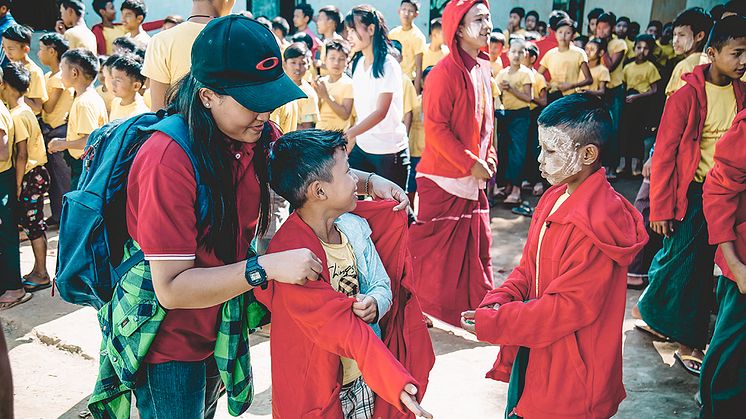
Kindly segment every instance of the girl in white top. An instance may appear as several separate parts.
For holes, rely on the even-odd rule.
[[[354,53],[352,61],[352,70],[354,105],[357,116],[357,123],[346,132],[348,140],[349,163],[353,168],[370,171],[386,178],[405,188],[408,177],[409,165],[408,139],[403,121],[403,104],[402,71],[397,61],[389,52],[392,47],[387,37],[388,29],[381,13],[370,6],[355,6],[346,17],[345,22],[348,29],[348,39]]]

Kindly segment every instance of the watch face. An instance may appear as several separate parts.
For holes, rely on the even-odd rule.
[[[250,279],[252,283],[258,283],[262,281],[262,277],[260,273],[256,271],[252,271],[250,274]]]

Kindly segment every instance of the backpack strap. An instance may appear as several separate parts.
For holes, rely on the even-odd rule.
[[[117,282],[121,278],[129,271],[141,262],[145,260],[144,252],[140,249],[121,262],[120,265],[113,269],[116,275]]]

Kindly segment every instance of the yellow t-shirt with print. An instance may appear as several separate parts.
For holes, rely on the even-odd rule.
[[[315,128],[326,130],[347,130],[352,124],[352,112],[348,119],[344,120],[336,114],[327,101],[319,98],[319,108],[320,116]],[[341,78],[333,83],[329,81],[329,76],[321,77],[326,83],[328,95],[337,103],[342,104],[345,100],[354,98],[353,93],[353,83],[351,78],[344,73]]]
[[[443,43],[440,48],[434,51],[431,48],[431,44],[426,44],[423,54],[422,67],[423,71],[430,66],[434,66],[447,55],[449,54],[449,48]]]
[[[2,101],[0,101],[0,130],[4,132],[7,136],[8,157],[5,161],[0,160],[0,173],[2,173],[13,168],[14,154],[14,145],[15,135],[13,121],[12,117],[9,111]]]
[[[583,91],[594,90],[599,90],[601,82],[607,82],[607,87],[611,79],[610,74],[608,68],[601,64],[598,65],[590,68],[591,75],[593,79],[593,83],[591,85],[583,87],[578,90]]]
[[[419,54],[424,54],[426,43],[426,37],[414,23],[410,30],[405,30],[400,25],[389,32],[389,39],[399,41],[402,45],[402,56],[401,67],[404,76],[414,80],[415,74],[415,56]],[[423,64],[423,69],[425,68]]]
[[[92,89],[90,88],[74,99],[69,115],[66,141],[75,141],[86,135],[88,135],[108,122],[108,114],[103,99]],[[80,159],[84,151],[84,147],[77,149],[68,149],[69,154],[76,159]]]
[[[119,119],[127,119],[150,111],[143,98],[139,93],[136,93],[134,101],[130,104],[122,106],[122,98],[116,97],[112,100],[111,109],[109,113],[109,120],[111,121]]]
[[[114,50],[113,43],[117,38],[126,36],[127,32],[123,25],[115,25],[112,27],[103,27],[103,35],[105,40],[106,48],[106,55],[112,55]]]
[[[646,61],[640,64],[634,62],[630,63],[624,67],[623,78],[627,91],[634,90],[640,93],[644,93],[648,92],[653,84],[661,80],[661,77],[656,66],[651,61]]]
[[[499,86],[504,81],[508,82],[511,88],[511,91],[503,90],[501,96],[502,103],[505,110],[516,110],[529,107],[529,103],[518,98],[511,92],[514,90],[523,91],[525,85],[531,86],[533,81],[531,70],[525,66],[521,65],[519,69],[514,71],[509,67],[502,70],[497,74],[496,81]]]
[[[610,79],[607,84],[607,88],[612,89],[617,87],[623,83],[623,75],[624,59],[623,57],[618,66],[613,71],[609,71],[610,75]],[[617,39],[613,39],[608,43],[607,52],[610,57],[617,53],[622,52],[624,57],[629,49],[628,44],[623,40]]]
[[[31,99],[41,99],[42,103],[47,101],[49,98],[46,87],[44,72],[37,64],[30,59],[22,65],[29,71],[30,81],[28,90],[24,96]]]
[[[532,67],[528,69],[532,72],[532,94],[535,99],[540,97],[542,90],[547,89],[547,83],[545,77]],[[531,110],[537,109],[538,105],[532,101],[529,106]]]
[[[95,54],[97,53],[97,43],[95,35],[86,25],[77,25],[66,30],[63,36],[68,42],[70,49],[81,48],[87,49]]]
[[[66,123],[71,106],[74,99],[74,91],[72,88],[66,89],[62,81],[60,70],[54,74],[50,72],[45,73],[45,86],[47,91],[47,95],[51,97],[52,92],[60,91],[59,98],[51,112],[42,111],[42,121],[52,128],[56,128]]]
[[[290,102],[289,102],[280,107],[275,109],[270,115],[270,120],[279,126],[282,133],[286,133],[293,132],[297,130],[299,114],[299,106],[298,104],[299,100],[295,100]]]
[[[588,59],[585,51],[571,44],[567,51],[560,51],[558,47],[553,48],[547,52],[539,63],[550,72],[551,80],[550,90],[554,91],[559,90],[555,87],[561,83],[565,82],[570,83],[575,83],[579,81],[581,73],[581,66],[584,62],[587,63]],[[561,92],[565,95],[575,93],[576,89],[571,89]]]
[[[298,124],[305,123],[317,123],[320,118],[320,113],[318,103],[318,96],[316,92],[310,84],[303,79],[299,88],[305,93],[307,97],[298,100],[299,111],[298,118]]]
[[[666,87],[665,92],[666,96],[670,96],[686,84],[682,77],[684,74],[691,73],[697,65],[709,63],[707,55],[703,53],[695,52],[682,60],[673,69],[671,77]]]
[[[720,139],[730,128],[737,113],[737,105],[734,88],[730,83],[725,86],[718,86],[712,83],[706,82],[705,86],[707,101],[707,115],[704,123],[700,147],[701,155],[700,162],[695,173],[694,181],[699,182],[704,182],[707,174],[714,165],[714,154],[716,144]]]
[[[33,169],[47,163],[47,156],[45,142],[37,119],[31,108],[27,104],[17,105],[17,106],[10,110],[13,121],[14,129],[15,144],[26,141],[28,159],[26,165],[24,173],[28,173]]]
[[[206,25],[187,21],[168,30],[159,32],[151,39],[147,49],[141,73],[146,77],[161,83],[173,85],[191,70],[191,57],[192,45],[199,34]]]
[[[410,157],[421,157],[425,147],[424,118],[424,114],[422,111],[422,95],[418,95],[415,100],[412,110],[412,122],[409,133],[409,141]]]
[[[330,277],[330,284],[334,290],[350,297],[354,298],[360,291],[357,266],[354,252],[346,236],[340,230],[341,244],[332,244],[321,241],[327,260],[327,265]],[[343,357],[340,357],[343,373],[342,385],[351,383],[362,375],[355,360]]]

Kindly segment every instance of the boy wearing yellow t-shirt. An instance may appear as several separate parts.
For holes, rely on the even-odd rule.
[[[491,66],[491,71],[492,77],[496,77],[497,73],[499,73],[503,68],[501,56],[503,52],[505,43],[506,43],[505,36],[500,32],[492,32],[490,36],[489,50],[489,54]]]
[[[13,120],[14,132],[14,162],[16,178],[16,196],[19,206],[20,223],[23,227],[31,243],[35,261],[33,269],[22,282],[27,291],[34,291],[51,287],[50,277],[46,268],[47,244],[45,232],[46,228],[44,217],[44,195],[49,189],[50,177],[44,165],[47,161],[47,154],[41,129],[35,115],[29,106],[25,103],[24,96],[30,85],[30,72],[20,63],[12,63],[4,67],[2,84],[0,84],[0,95],[3,101],[11,106],[10,113]]]
[[[48,143],[48,150],[51,154],[67,150],[65,157],[71,170],[71,189],[76,189],[82,170],[82,163],[81,159],[88,138],[91,133],[108,122],[108,114],[103,100],[96,92],[92,85],[98,72],[98,60],[93,53],[85,49],[80,48],[68,50],[63,56],[60,66],[64,85],[68,88],[73,88],[76,95],[69,114],[67,134],[65,138],[55,138]]]
[[[410,168],[407,186],[408,196],[413,209],[416,214],[416,194],[417,190],[416,179],[417,173],[416,169],[425,147],[424,113],[422,109],[423,99],[423,95],[421,94],[415,98],[412,108],[411,115],[412,113],[411,123],[408,132],[410,156]],[[434,67],[430,66],[423,70],[423,90],[427,76]]]
[[[352,125],[353,91],[352,79],[344,73],[349,55],[349,48],[343,41],[331,40],[324,45],[326,53],[324,63],[327,75],[320,77],[318,81],[312,84],[319,98],[319,108],[320,116],[315,128],[326,130],[340,130],[345,131]]]
[[[508,195],[505,199],[505,204],[519,204],[521,200],[521,177],[526,156],[531,118],[530,107],[532,100],[532,93],[533,75],[531,70],[522,63],[526,54],[526,41],[516,38],[511,42],[508,54],[510,61],[510,67],[505,68],[498,73],[496,80],[500,88],[503,107],[502,115],[498,124],[499,131],[498,142],[499,161],[507,162],[506,168],[500,171],[507,185],[505,190]]]
[[[421,89],[421,83],[423,64],[423,56],[426,44],[426,36],[413,23],[414,19],[418,17],[419,13],[420,3],[418,0],[402,0],[399,9],[399,14],[401,25],[393,29],[389,33],[389,39],[399,41],[402,45],[402,60],[401,64],[403,75],[413,81],[418,93]]]
[[[26,94],[27,104],[37,115],[41,113],[43,104],[48,99],[47,95],[43,70],[29,58],[30,46],[33,32],[30,28],[18,24],[14,24],[7,29],[2,35],[2,45],[6,55],[10,61],[20,63],[29,71],[31,83]]]
[[[296,100],[298,105],[297,126],[298,129],[305,129],[314,128],[315,124],[319,121],[320,115],[318,101],[318,96],[313,88],[304,78],[310,67],[310,52],[305,44],[301,42],[297,42],[290,45],[285,51],[283,55],[284,61],[284,69],[286,73],[303,91],[308,97]]]
[[[637,36],[635,44],[635,61],[625,66],[623,72],[623,78],[626,88],[625,106],[622,115],[624,138],[620,146],[621,156],[617,173],[629,172],[631,170],[633,175],[637,176],[642,173],[641,166],[644,153],[644,139],[645,131],[650,125],[655,103],[651,100],[658,91],[657,84],[661,77],[656,66],[650,61],[652,51],[655,45],[655,39],[650,35],[645,34]]]
[[[560,20],[556,25],[557,28],[555,34],[558,42],[558,46],[550,50],[542,57],[538,71],[542,75],[548,70],[552,78],[549,85],[550,102],[562,96],[571,94],[576,92],[578,88],[592,84],[592,77],[587,62],[588,61],[585,51],[573,45],[572,40],[575,33],[574,22],[568,18]]]
[[[430,66],[434,66],[450,52],[444,41],[442,27],[442,18],[435,18],[430,23],[430,36],[431,42],[425,46],[422,62],[422,67],[423,71]]]
[[[539,146],[538,137],[538,119],[543,109],[548,104],[547,83],[545,78],[533,67],[540,53],[538,46],[532,42],[527,42],[526,47],[527,52],[524,57],[522,64],[532,72],[532,96],[530,105],[531,117],[531,122],[529,130],[528,146],[527,148],[523,171],[523,177],[524,181],[521,185],[521,189],[528,188],[532,188],[534,196],[538,196],[542,194],[544,189],[544,185],[537,163]]]
[[[113,83],[113,76],[111,70],[114,62],[120,58],[122,54],[115,53],[104,60],[100,64],[100,68],[98,76],[98,85],[95,90],[103,100],[106,106],[107,112],[111,112],[111,105],[115,97]]]
[[[593,79],[593,83],[589,86],[582,88],[581,91],[587,92],[595,96],[604,97],[606,92],[606,85],[611,81],[609,69],[600,63],[605,54],[607,46],[605,41],[600,38],[595,38],[589,41],[585,48],[586,54],[588,55],[589,65]]]
[[[145,80],[141,73],[141,65],[137,58],[131,55],[125,55],[116,60],[112,65],[111,70],[112,78],[113,92],[116,96],[112,102],[111,110],[109,114],[109,120],[125,119],[148,112],[150,111],[141,94],[139,93]]]
[[[56,27],[57,32],[63,35],[69,43],[71,49],[80,48],[84,48],[95,54],[98,48],[95,34],[87,27],[85,20],[85,4],[79,0],[62,0],[59,2],[61,22]]]
[[[694,7],[686,10],[680,13],[673,22],[673,39],[672,44],[675,55],[685,56],[674,68],[665,90],[666,97],[669,97],[685,84],[682,78],[683,75],[691,72],[697,65],[704,64],[708,62],[706,55],[702,52],[713,24],[711,17],[700,8]]]

